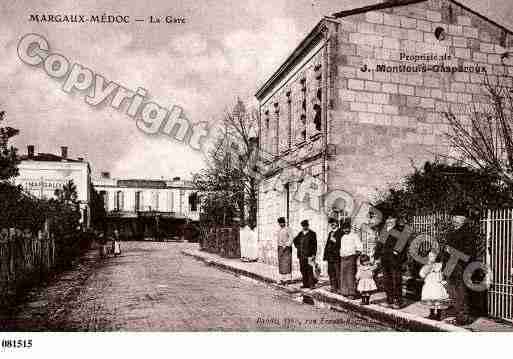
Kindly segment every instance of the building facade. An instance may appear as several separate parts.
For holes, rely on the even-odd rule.
[[[111,178],[109,173],[104,172],[100,178],[93,181],[93,185],[102,197],[104,202],[107,215],[107,230],[118,229],[123,237],[137,239],[163,239],[183,236],[184,225],[199,221],[199,203],[198,196],[191,182],[176,177],[171,180],[123,179]]]
[[[513,44],[512,32],[453,0],[398,0],[340,12],[322,19],[256,94],[259,103],[260,119],[259,127],[260,149],[266,156],[269,167],[259,187],[258,228],[261,259],[275,264],[275,245],[273,238],[278,216],[286,217],[294,231],[299,231],[299,221],[309,219],[312,227],[318,234],[319,256],[326,240],[328,211],[318,211],[319,204],[311,204],[300,189],[305,182],[320,195],[343,190],[350,196],[356,209],[359,203],[372,201],[377,192],[399,182],[402,176],[410,172],[412,163],[419,165],[438,156],[450,156],[452,152],[445,135],[449,128],[443,112],[451,112],[464,121],[468,120],[467,105],[471,103],[485,104],[487,99],[483,95],[485,76],[492,81],[499,75],[513,76],[512,57],[508,50]],[[364,213],[356,218],[364,222]]]
[[[84,228],[89,228],[91,215],[90,204],[91,174],[91,169],[89,163],[82,158],[73,159],[68,157],[68,147],[61,147],[61,154],[57,155],[46,153],[35,153],[33,145],[29,144],[27,154],[20,157],[21,162],[18,166],[19,174],[15,179],[15,183],[22,186],[26,191],[38,198],[46,199],[55,197],[55,190],[60,189],[71,180],[76,187],[81,215],[80,221]]]

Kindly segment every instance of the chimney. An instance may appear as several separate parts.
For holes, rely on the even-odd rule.
[[[174,176],[173,181],[180,181],[181,178],[179,177],[175,177]]]
[[[101,177],[105,179],[110,179],[110,172],[101,172]]]
[[[68,159],[68,147],[66,146],[61,146],[61,156],[63,160]]]
[[[28,159],[33,159],[34,157],[34,145],[28,145],[27,148],[27,153]]]

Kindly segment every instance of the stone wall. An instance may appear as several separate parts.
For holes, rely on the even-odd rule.
[[[272,89],[260,103],[260,148],[264,156],[270,159],[269,163],[274,161],[277,169],[298,170],[299,176],[289,182],[289,222],[294,235],[301,231],[300,222],[304,219],[309,220],[311,229],[318,234],[318,253],[321,258],[324,247],[327,227],[326,216],[318,210],[313,209],[304,201],[308,198],[295,198],[298,182],[305,173],[321,181],[324,176],[322,154],[324,139],[323,135],[324,127],[320,115],[324,85],[324,43],[321,35],[282,79],[275,84]],[[260,184],[259,193],[257,222],[259,243],[259,258],[266,263],[277,265],[277,245],[274,235],[278,228],[277,218],[287,216],[286,184],[278,179],[283,172],[279,171]],[[294,248],[294,267],[298,266]]]
[[[341,188],[365,198],[372,198],[377,191],[398,182],[402,176],[412,170],[411,162],[418,165],[441,154],[442,158],[451,152],[444,134],[449,129],[443,115],[443,111],[452,111],[465,120],[469,118],[464,109],[470,103],[484,102],[482,93],[484,73],[458,72],[452,73],[431,71],[421,72],[378,71],[376,66],[383,65],[393,67],[399,65],[437,65],[441,61],[433,60],[413,62],[404,56],[432,54],[452,57],[443,64],[450,66],[485,67],[489,75],[504,73],[504,68],[501,63],[501,56],[512,43],[512,36],[500,28],[449,1],[429,0],[425,2],[354,15],[335,20],[336,24],[332,28],[332,38],[336,45],[332,58],[335,89],[331,108],[328,116],[330,136],[329,142],[337,145],[337,156],[329,164],[329,189]],[[445,39],[437,39],[434,32],[438,27],[445,30]],[[513,75],[511,59],[505,59],[506,71]],[[369,71],[360,71],[365,65]]]
[[[275,236],[275,232],[279,229],[276,219],[282,216],[286,217],[286,190],[278,190],[272,186],[276,178],[271,178],[266,181],[262,182],[259,189],[258,226],[259,250],[259,259],[266,263],[277,265],[277,245]],[[301,230],[300,222],[305,218],[309,221],[311,229],[316,232],[318,245],[317,252],[317,257],[320,264],[325,265],[322,263],[322,257],[327,235],[327,217],[323,212],[312,208],[307,202],[294,198],[295,189],[293,184],[290,189],[289,214],[290,227],[295,237]],[[298,268],[295,247],[293,253],[293,266]]]

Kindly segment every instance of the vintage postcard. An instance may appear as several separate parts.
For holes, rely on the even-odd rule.
[[[513,3],[508,0],[370,0],[114,1],[3,1],[0,5],[0,91],[0,331],[2,351],[28,350],[34,345],[30,335],[12,336],[7,333],[86,332],[414,332],[513,332]]]

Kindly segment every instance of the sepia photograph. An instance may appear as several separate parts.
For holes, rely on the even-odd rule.
[[[150,332],[161,342],[178,339],[179,333],[211,333],[295,334],[286,341],[303,340],[305,333],[327,336],[356,332],[357,350],[366,350],[362,332],[383,333],[381,347],[398,332],[458,333],[473,338],[478,333],[513,332],[513,3],[509,0],[385,0],[99,1],[4,0],[0,4],[0,209],[0,337],[2,354],[37,350],[35,343],[71,333],[95,343],[86,333],[126,333]],[[117,343],[132,341],[129,336],[116,339]]]

